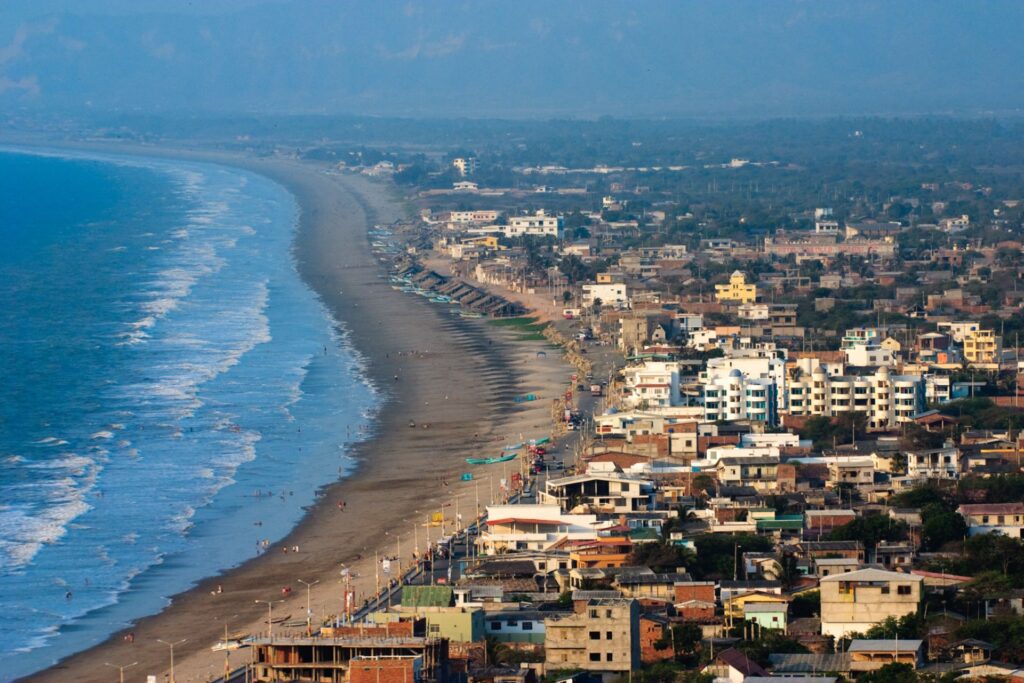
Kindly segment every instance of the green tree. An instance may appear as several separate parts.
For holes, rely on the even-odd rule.
[[[945,544],[957,541],[961,541],[967,536],[967,526],[962,516],[956,512],[948,510],[939,503],[931,503],[922,509],[922,548],[929,551],[936,551],[942,548]]]
[[[919,678],[911,665],[902,663],[891,663],[886,665],[875,671],[869,672],[858,677],[858,683],[918,683]]]
[[[848,523],[833,530],[829,535],[829,540],[853,540],[860,541],[867,547],[873,547],[881,541],[891,541],[904,540],[907,536],[907,524],[901,521],[895,520],[888,516],[876,516],[872,517],[859,517]]]

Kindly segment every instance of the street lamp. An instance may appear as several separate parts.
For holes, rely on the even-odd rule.
[[[138,664],[138,662],[134,662],[126,665],[117,665],[109,663],[105,663],[105,665],[119,670],[119,677],[120,683],[124,683],[124,672],[125,670]]]
[[[307,590],[307,636],[311,635],[311,615],[310,592],[312,586],[318,584],[321,580],[316,580],[312,582],[308,582],[301,579],[297,579],[298,582],[306,586]]]
[[[257,599],[253,602],[258,603],[266,604],[268,607],[268,640],[272,639],[272,605],[278,603],[284,602],[283,598],[282,600],[261,600]]]
[[[170,642],[160,639],[157,641],[170,647],[170,683],[176,683],[174,671],[174,650],[175,646],[185,643],[188,639],[182,639],[174,642]]]

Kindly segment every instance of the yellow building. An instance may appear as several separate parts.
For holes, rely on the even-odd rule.
[[[745,274],[739,271],[735,271],[731,276],[728,284],[724,285],[716,285],[716,300],[721,303],[730,302],[744,304],[756,302],[757,296],[757,289],[756,284],[747,284]]]
[[[999,363],[999,343],[994,330],[980,330],[967,331],[964,336],[964,358],[970,363]]]
[[[786,596],[776,595],[771,593],[754,591],[756,592],[744,593],[728,598],[723,602],[724,612],[725,616],[732,619],[739,619],[744,617],[745,609],[747,605],[759,604],[766,605],[788,605],[791,599]]]

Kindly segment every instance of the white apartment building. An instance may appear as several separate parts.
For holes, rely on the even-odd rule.
[[[552,236],[560,239],[563,231],[563,218],[559,216],[549,215],[542,209],[532,215],[520,216],[509,216],[507,225],[503,227],[502,233],[507,237],[536,236]]]
[[[868,428],[878,430],[893,428],[902,423],[909,422],[925,409],[925,390],[923,377],[904,375],[891,375],[887,367],[881,367],[875,374],[862,376],[830,376],[820,365],[809,376],[805,374],[789,381],[787,405],[791,415],[818,415],[832,417],[851,412],[861,412],[867,414]]]
[[[602,283],[598,284],[583,284],[581,290],[581,304],[586,308],[592,307],[595,301],[600,300],[603,306],[623,307],[628,305],[628,287],[623,283]]]
[[[897,353],[891,349],[877,346],[858,345],[843,349],[847,365],[853,367],[883,367],[894,368],[897,364]]]
[[[704,410],[704,419],[708,421],[726,421],[751,420],[763,422],[768,425],[775,425],[778,421],[778,393],[774,380],[768,379],[746,378],[740,369],[731,369],[724,375],[716,374],[702,382],[702,403]]]
[[[776,385],[776,410],[780,411],[785,408],[785,399],[787,376],[785,359],[776,355],[777,351],[773,349],[729,349],[724,357],[708,359],[706,372],[701,373],[700,378],[704,382],[727,376],[734,370],[739,370],[745,379],[769,380]]]
[[[558,505],[546,504],[528,504],[524,505],[487,505],[487,521],[476,541],[480,554],[488,555],[527,550],[544,551],[563,539],[574,540],[592,540],[597,538],[597,516],[592,514],[564,514]]]
[[[475,157],[459,157],[452,160],[452,165],[461,177],[466,177],[475,173],[477,166],[477,161]]]
[[[448,222],[452,224],[461,225],[483,223],[493,223],[499,217],[499,211],[495,210],[472,210],[470,211],[452,211],[449,213]]]
[[[678,406],[683,402],[680,390],[680,364],[676,362],[665,362],[647,361],[644,364],[623,368],[625,389],[622,402],[626,408],[652,408]]]
[[[963,344],[968,334],[980,331],[980,323],[967,321],[965,322],[958,321],[952,322],[937,322],[937,332],[949,335],[955,342]]]
[[[539,492],[541,503],[548,505],[556,505],[569,512],[578,505],[585,505],[596,511],[606,513],[626,513],[651,510],[654,506],[655,492],[653,481],[614,472],[590,472],[546,481],[544,490]]]

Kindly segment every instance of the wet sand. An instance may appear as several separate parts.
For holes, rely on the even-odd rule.
[[[437,540],[441,529],[425,524],[431,513],[444,510],[450,526],[457,505],[467,523],[479,499],[481,507],[497,496],[501,467],[471,469],[464,457],[497,454],[501,444],[551,433],[550,403],[563,389],[569,370],[558,353],[541,343],[516,341],[514,333],[478,320],[465,320],[451,315],[448,307],[393,290],[372,254],[366,232],[375,223],[388,223],[401,217],[399,203],[390,196],[388,186],[356,176],[328,175],[315,166],[283,161],[259,161],[212,155],[169,153],[248,168],[273,178],[295,194],[302,214],[294,251],[302,274],[345,328],[349,342],[364,356],[368,375],[384,394],[384,405],[372,424],[373,436],[353,452],[358,464],[355,474],[324,489],[323,494],[292,533],[263,554],[176,597],[162,613],[142,619],[104,642],[27,679],[37,681],[110,681],[117,672],[105,664],[139,663],[126,672],[125,681],[144,681],[148,674],[163,680],[168,671],[169,650],[157,640],[186,641],[175,648],[176,681],[206,681],[224,671],[224,653],[211,653],[210,646],[223,636],[225,620],[231,633],[265,630],[267,607],[255,600],[286,600],[274,606],[274,615],[305,619],[307,594],[299,580],[318,581],[309,598],[316,618],[342,610],[341,567],[348,567],[357,577],[353,583],[357,605],[374,590],[374,552],[401,556],[403,568],[410,562],[414,535],[423,549],[427,539]],[[513,396],[533,392],[541,397],[536,403],[514,404]],[[231,654],[231,667],[241,665],[249,655],[245,649]],[[458,482],[460,473],[473,469],[475,483]],[[129,630],[135,635],[133,644],[122,638]],[[543,359],[536,352],[544,347],[548,352]],[[212,595],[219,584],[224,592]],[[297,546],[300,552],[282,551]]]

